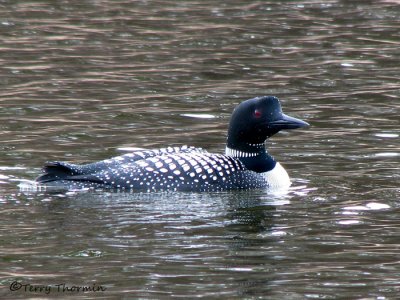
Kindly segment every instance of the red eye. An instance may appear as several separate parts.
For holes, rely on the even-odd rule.
[[[260,118],[262,115],[261,111],[260,111],[256,109],[254,112],[255,119],[256,118]]]

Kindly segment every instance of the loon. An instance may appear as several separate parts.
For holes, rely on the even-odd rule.
[[[282,111],[279,99],[273,96],[261,96],[244,101],[235,108],[230,119],[225,154],[218,154],[210,153],[200,148],[186,146],[161,148],[156,150],[136,150],[130,153],[101,161],[82,165],[73,164],[65,162],[47,162],[43,169],[44,174],[36,178],[35,184],[45,187],[55,186],[70,189],[112,189],[121,191],[141,191],[146,192],[171,191],[213,192],[240,189],[289,187],[291,183],[288,175],[284,168],[266,151],[265,144],[266,140],[283,129],[294,129],[308,126],[308,123],[296,118],[285,115]]]

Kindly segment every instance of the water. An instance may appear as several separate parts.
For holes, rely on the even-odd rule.
[[[4,1],[0,7],[0,105],[0,149],[1,261],[0,294],[2,298],[76,297],[82,299],[138,298],[147,299],[174,297],[296,299],[394,299],[400,294],[399,239],[399,89],[400,7],[398,1],[230,1],[224,4],[212,1]],[[278,95],[286,113],[303,119],[312,124],[312,128],[278,134],[268,142],[269,150],[287,169],[293,181],[291,189],[285,194],[257,191],[204,194],[177,193],[161,194],[76,193],[57,194],[23,193],[16,187],[20,180],[35,178],[46,160],[65,160],[78,163],[98,160],[123,153],[122,147],[157,147],[186,144],[203,147],[212,152],[223,152],[227,123],[233,107],[242,100],[265,94]],[[74,287],[105,288],[101,291],[74,292]],[[24,285],[18,291],[9,291],[14,281]]]

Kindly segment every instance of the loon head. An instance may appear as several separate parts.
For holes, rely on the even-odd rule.
[[[239,104],[233,111],[229,125],[227,144],[228,148],[237,150],[244,153],[255,153],[265,149],[264,144],[267,139],[282,130],[287,129],[294,129],[309,126],[308,123],[296,118],[285,115],[282,111],[279,99],[273,96],[263,96],[247,100]]]

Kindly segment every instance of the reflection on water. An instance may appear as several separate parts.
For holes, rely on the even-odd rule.
[[[190,298],[194,294],[205,297],[236,298],[302,299],[306,298],[385,299],[398,297],[400,280],[397,269],[399,174],[399,100],[398,61],[400,8],[397,1],[280,1],[218,3],[206,1],[66,1],[15,1],[2,4],[0,27],[2,42],[0,49],[0,188],[2,256],[1,295],[6,298],[44,297],[40,292],[9,291],[9,285],[15,280],[34,285],[90,285],[94,283],[108,287],[100,297],[106,298],[118,296],[152,298],[175,296]],[[310,130],[278,134],[268,144],[270,151],[287,169],[294,183],[288,193],[277,195],[264,191],[206,194],[124,194],[102,193],[32,194],[19,192],[17,185],[21,179],[34,179],[46,160],[65,160],[78,163],[98,160],[119,154],[127,147],[157,147],[186,144],[202,147],[213,152],[223,152],[228,120],[233,107],[242,100],[264,94],[278,95],[286,112],[312,123]],[[73,297],[90,298],[93,294],[81,293]]]

